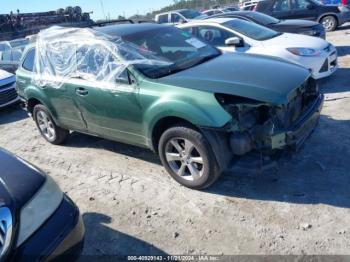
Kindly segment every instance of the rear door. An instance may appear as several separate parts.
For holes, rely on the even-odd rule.
[[[86,126],[76,105],[73,98],[74,93],[70,86],[63,82],[62,84],[56,85],[52,80],[46,79],[40,74],[34,72],[35,48],[31,48],[26,54],[21,67],[17,72],[17,87],[21,96],[25,96],[25,92],[30,99],[32,97],[38,99],[47,106],[53,115],[59,122],[60,126],[75,130],[85,130]],[[38,82],[33,82],[33,80],[37,80]]]

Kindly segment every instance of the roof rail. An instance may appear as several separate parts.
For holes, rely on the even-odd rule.
[[[100,26],[100,27],[111,24],[115,24],[126,23],[134,24],[134,21],[130,19],[116,19],[112,20],[108,20],[99,22],[95,22],[90,25],[89,26],[89,27],[93,27]]]
[[[130,23],[131,24],[149,23],[155,23],[155,21],[149,20],[141,20],[123,19],[112,19],[114,20],[109,20],[97,22],[90,24],[89,27],[102,27],[107,25],[118,24]]]

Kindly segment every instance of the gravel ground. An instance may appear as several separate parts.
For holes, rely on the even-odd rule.
[[[47,143],[40,136],[32,120],[16,106],[0,111],[0,146],[5,148],[38,166],[49,173],[78,205],[83,215],[87,231],[84,255],[106,255],[195,254],[227,255],[238,254],[350,254],[350,172],[350,24],[341,29],[328,35],[328,40],[338,47],[340,68],[333,76],[320,82],[321,87],[326,99],[319,126],[298,154],[294,154],[290,159],[282,161],[275,170],[261,174],[230,173],[223,175],[215,185],[204,192],[189,190],[177,184],[166,174],[157,157],[150,151],[73,132],[65,146],[54,146]]]

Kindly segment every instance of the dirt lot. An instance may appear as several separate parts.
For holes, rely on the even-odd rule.
[[[276,170],[262,174],[227,173],[212,187],[204,192],[189,190],[177,184],[166,174],[157,157],[152,152],[134,147],[76,133],[72,134],[65,146],[54,146],[47,143],[40,136],[32,120],[17,107],[0,111],[0,145],[33,163],[49,173],[78,205],[84,217],[86,228],[86,247],[83,253],[96,255],[107,254],[132,255],[163,254],[345,254],[350,254],[350,51],[350,24],[342,29],[329,34],[328,40],[338,47],[340,68],[335,75],[320,83],[326,100],[319,126],[300,152],[289,159],[282,161]]]

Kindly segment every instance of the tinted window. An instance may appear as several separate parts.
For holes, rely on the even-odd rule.
[[[201,13],[195,10],[185,10],[178,12],[186,18],[189,19],[193,19],[202,15]]]
[[[262,13],[256,12],[249,12],[245,14],[246,16],[259,23],[259,24],[266,25],[279,23],[279,20],[273,17]]]
[[[273,8],[273,10],[277,12],[284,11],[289,11],[290,9],[289,4],[289,0],[278,0],[274,3]]]
[[[231,37],[234,37],[235,35],[223,29],[211,26],[200,26],[196,27],[193,27],[189,32],[193,34],[202,40],[212,45],[217,46],[225,46],[225,40]]]
[[[273,38],[281,34],[277,32],[266,27],[259,25],[255,23],[249,22],[239,19],[235,19],[224,23],[225,26],[232,29],[237,32],[256,40],[265,40]]]
[[[308,6],[312,4],[308,1],[304,0],[292,0],[292,3],[293,9],[300,10],[304,10],[308,9]]]
[[[181,18],[180,15],[176,14],[177,13],[172,13],[171,16],[171,22],[174,23],[178,23],[179,22]]]
[[[35,49],[34,48],[29,51],[28,51],[23,63],[22,66],[24,69],[32,72],[34,68]]]
[[[166,14],[158,16],[158,22],[161,23],[168,23],[168,14]]]

